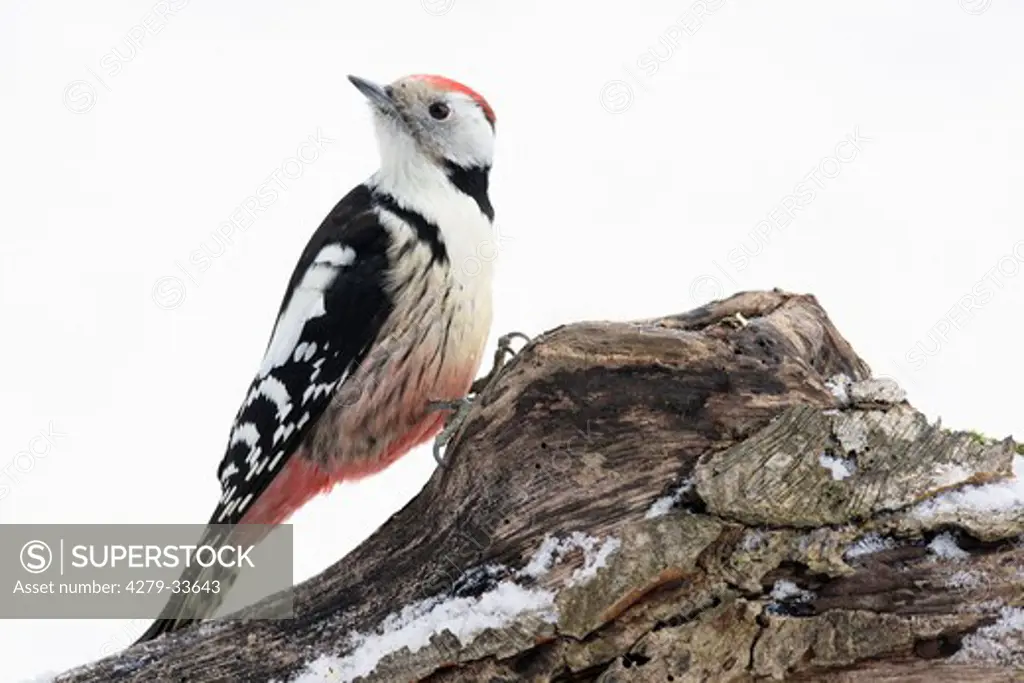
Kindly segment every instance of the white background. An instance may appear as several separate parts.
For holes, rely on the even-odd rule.
[[[376,161],[367,108],[345,74],[387,81],[410,72],[445,73],[481,91],[497,110],[499,141],[491,193],[501,234],[494,336],[513,329],[533,333],[580,319],[630,319],[683,311],[723,293],[774,286],[816,294],[843,333],[877,373],[898,377],[915,405],[949,425],[1024,438],[1020,396],[1024,242],[1024,44],[1019,37],[1024,8],[1008,0],[933,0],[763,3],[741,0],[702,3],[638,0],[625,4],[396,0],[374,3],[166,2],[36,3],[5,2],[0,18],[3,216],[0,231],[0,319],[3,325],[0,384],[0,522],[204,522],[219,494],[216,472],[232,418],[264,349],[286,280],[306,239],[341,195],[374,171]],[[415,495],[434,467],[426,448],[368,482],[341,486],[296,515],[296,579],[304,579],[336,561]],[[8,681],[93,660],[126,645],[146,627],[143,621],[0,622],[0,679]],[[222,250],[213,233],[317,131],[329,140],[269,208],[201,271],[180,269],[198,249]],[[777,207],[801,183],[810,183],[816,196],[790,223],[758,236],[758,222],[782,216]],[[838,144],[859,133],[859,152]]]

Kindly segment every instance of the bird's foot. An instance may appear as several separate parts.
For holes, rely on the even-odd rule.
[[[469,396],[453,401],[435,401],[428,403],[427,410],[432,411],[444,410],[453,411],[447,418],[442,430],[435,439],[432,450],[434,458],[439,465],[444,466],[445,459],[441,452],[448,444],[465,419],[472,406],[472,400]]]
[[[518,337],[528,344],[530,337],[524,333],[516,332],[511,332],[500,337],[498,340],[492,367],[488,374],[474,381],[470,389],[470,395],[475,395],[480,393],[497,375],[510,358],[514,356],[517,352],[512,347],[512,341]]]
[[[435,439],[432,450],[435,459],[439,465],[444,466],[445,462],[445,457],[442,452],[465,420],[473,404],[473,398],[481,392],[500,371],[510,358],[518,352],[512,346],[512,341],[517,338],[530,342],[530,336],[517,332],[512,332],[499,337],[492,367],[488,374],[473,382],[466,397],[452,401],[433,401],[428,403],[427,410],[432,411],[444,410],[451,411],[445,422],[443,429]]]

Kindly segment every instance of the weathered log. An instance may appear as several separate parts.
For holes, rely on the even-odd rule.
[[[58,678],[62,681],[287,681],[301,674],[324,681],[754,681],[1024,681],[1024,597],[1024,511],[1012,486],[1015,445],[930,426],[891,382],[874,379],[813,297],[777,292],[747,292],[681,315],[629,323],[580,323],[557,328],[532,341],[484,390],[449,450],[448,460],[418,496],[354,551],[320,575],[294,588],[295,619],[217,621],[129,650]],[[242,614],[272,608],[273,599]]]

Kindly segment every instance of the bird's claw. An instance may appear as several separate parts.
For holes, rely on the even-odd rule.
[[[511,341],[517,338],[521,339],[527,343],[532,339],[524,333],[522,333],[513,331],[498,338],[498,347],[511,353],[515,353],[511,349]]]
[[[527,335],[519,332],[511,332],[501,336],[498,340],[492,367],[488,374],[474,381],[470,389],[470,394],[473,395],[479,394],[499,372],[507,362],[509,357],[513,356],[517,353],[512,347],[512,341],[518,338],[527,343],[532,339]]]
[[[427,408],[428,412],[432,412],[444,410],[449,411],[455,411],[456,413],[465,407],[471,405],[472,399],[468,396],[454,400],[446,400],[432,401],[427,404]],[[446,421],[446,425],[453,418],[449,417]]]
[[[452,401],[436,401],[428,403],[427,410],[432,411],[443,410],[454,411],[446,420],[443,429],[434,440],[432,452],[437,463],[443,467],[445,463],[445,459],[441,452],[442,448],[445,448],[455,433],[461,425],[472,406],[472,399],[468,396]]]
[[[510,357],[515,355],[516,351],[512,347],[512,341],[518,338],[530,342],[530,336],[517,332],[512,332],[501,336],[498,340],[492,368],[489,373],[473,382],[470,388],[468,396],[452,401],[435,401],[428,403],[428,411],[444,410],[453,411],[448,417],[442,430],[434,440],[432,451],[436,461],[442,468],[445,464],[445,458],[441,452],[447,445],[464,421],[472,406],[473,398],[479,394],[499,372]]]

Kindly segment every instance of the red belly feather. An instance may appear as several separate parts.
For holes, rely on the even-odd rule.
[[[429,412],[402,435],[392,441],[389,447],[377,458],[337,458],[338,468],[327,469],[313,462],[302,449],[294,453],[282,470],[239,522],[243,524],[278,524],[283,522],[313,497],[326,492],[343,481],[355,481],[382,471],[410,450],[433,438],[442,430],[447,411]],[[452,400],[464,396],[469,389],[475,366],[470,373],[464,373],[439,388],[438,395],[410,397],[395,408],[406,411],[416,410],[435,400]]]

